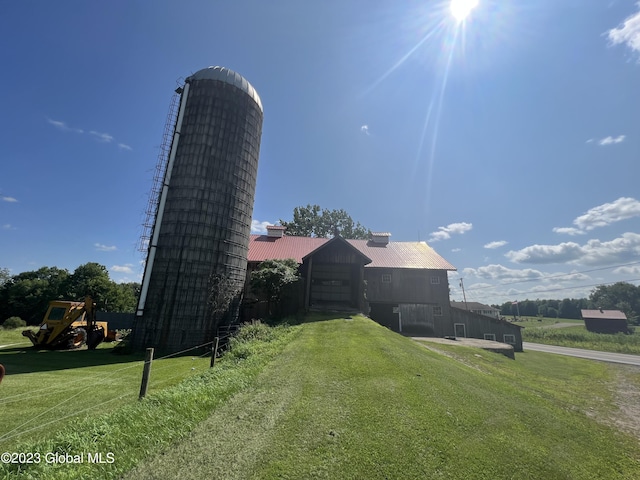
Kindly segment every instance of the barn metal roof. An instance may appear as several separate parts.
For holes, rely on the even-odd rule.
[[[249,262],[260,262],[269,259],[276,259],[281,260],[291,258],[301,264],[305,256],[328,241],[326,238],[298,237],[294,236],[272,237],[265,235],[251,235],[249,244],[248,259]]]
[[[455,271],[455,267],[443,258],[432,248],[424,242],[390,242],[385,245],[376,244],[367,240],[345,240],[372,261],[364,268],[401,268],[446,270]],[[249,245],[248,262],[259,262],[269,259],[279,259],[294,258],[298,263],[302,263],[303,259],[330,240],[325,238],[286,236],[279,238],[268,237],[267,235],[251,235]]]
[[[617,310],[592,310],[582,309],[581,314],[583,319],[594,319],[617,320],[628,320],[624,312]]]
[[[253,86],[243,77],[239,74],[227,68],[218,66],[211,66],[200,70],[186,79],[187,81],[192,80],[219,80],[233,85],[247,93],[258,105],[261,111],[263,110],[262,104],[259,95]]]

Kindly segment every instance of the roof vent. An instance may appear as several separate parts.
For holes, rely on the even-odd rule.
[[[370,235],[371,241],[373,244],[378,245],[387,245],[389,242],[389,238],[392,234],[388,232],[372,232]]]
[[[267,236],[271,238],[279,238],[283,237],[284,232],[286,229],[286,227],[278,225],[269,225],[265,228],[267,228]]]

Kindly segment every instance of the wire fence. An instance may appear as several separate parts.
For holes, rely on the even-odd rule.
[[[149,388],[159,391],[214,366],[216,359],[220,357],[228,347],[230,338],[236,333],[238,326],[220,328],[216,337],[211,341],[156,358],[147,356],[144,360],[134,360],[119,368],[67,380],[68,376],[62,377],[65,381],[58,381],[35,389],[31,388],[12,395],[7,391],[7,387],[11,388],[5,379],[2,390],[10,395],[0,397],[0,424],[7,426],[5,431],[0,430],[0,444],[21,439],[75,417],[83,417],[101,411],[113,404],[120,404],[134,401],[137,393],[139,399],[145,398]],[[15,417],[26,401],[31,406],[37,402],[42,402],[43,406],[42,410],[27,417]],[[3,413],[21,420],[16,422],[9,418],[2,422]],[[189,361],[188,352],[198,352]],[[47,400],[59,397],[63,397],[53,402]],[[166,375],[171,370],[176,372],[172,375]],[[140,391],[135,390],[140,385]]]

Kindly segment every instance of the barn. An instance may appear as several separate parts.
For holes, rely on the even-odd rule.
[[[581,309],[581,315],[585,323],[585,326],[588,331],[596,333],[616,333],[620,332],[625,333],[629,332],[626,314],[619,310],[602,310],[604,309],[591,310]]]
[[[266,235],[250,235],[247,273],[243,309],[244,319],[258,318],[265,315],[266,311],[249,288],[250,273],[257,269],[260,263],[268,259],[294,259],[299,265],[300,281],[289,293],[287,300],[288,313],[304,310],[334,310],[363,312],[379,323],[403,334],[441,337],[458,335],[484,339],[486,334],[494,334],[494,340],[503,341],[504,334],[516,336],[506,338],[521,350],[522,342],[519,327],[494,319],[479,320],[463,312],[454,317],[449,298],[448,272],[457,270],[425,242],[391,242],[389,232],[372,233],[369,240],[345,239],[337,235],[332,238],[304,237],[285,235],[283,226],[268,226]]]

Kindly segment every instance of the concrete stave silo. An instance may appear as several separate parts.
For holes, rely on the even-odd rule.
[[[256,184],[263,113],[260,97],[248,81],[233,71],[220,67],[208,67],[187,78],[181,92],[181,100],[152,232],[133,335],[134,348],[154,347],[164,351],[182,350],[211,341],[217,325],[224,316],[227,321],[236,317],[239,301],[246,274],[247,255]],[[228,308],[220,309],[231,298]]]

